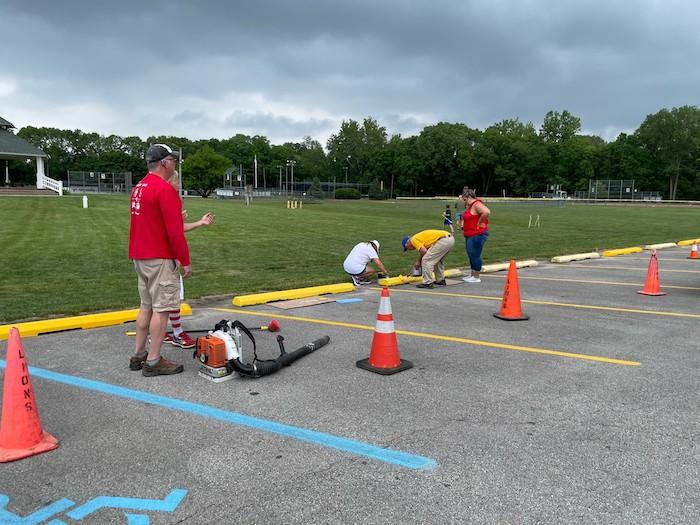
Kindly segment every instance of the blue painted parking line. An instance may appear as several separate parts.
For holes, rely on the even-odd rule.
[[[110,395],[214,419],[296,439],[305,442],[334,449],[379,461],[411,469],[430,470],[437,468],[437,462],[430,458],[390,449],[299,427],[288,425],[195,403],[123,387],[99,381],[64,374],[36,367],[29,367],[31,376]],[[0,360],[0,368],[4,369],[6,365],[5,360]]]
[[[336,303],[343,304],[348,304],[352,303],[363,302],[363,298],[349,298],[345,299],[336,299]]]

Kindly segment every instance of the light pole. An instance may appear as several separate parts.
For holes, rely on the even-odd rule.
[[[292,192],[292,196],[294,193],[294,166],[297,162],[294,160],[287,160],[287,165],[291,167],[291,178]]]
[[[346,187],[348,182],[347,177],[348,172],[351,156],[351,155],[347,155],[346,160],[347,166],[344,167],[345,173],[345,179]]]
[[[278,165],[277,167],[279,168],[279,188],[280,194],[281,196],[282,188],[282,165]]]
[[[182,148],[179,148],[179,192],[178,192],[181,196],[184,195],[183,180],[182,169],[183,161]]]

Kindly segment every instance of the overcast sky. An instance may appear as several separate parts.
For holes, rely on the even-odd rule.
[[[633,132],[650,112],[685,105],[700,105],[700,1],[652,0],[481,0],[353,0],[155,1],[0,0],[0,116],[18,126],[46,126],[128,136],[173,135],[192,138],[227,138],[237,133],[266,135],[274,145],[311,136],[324,144],[344,120],[374,117],[392,134],[412,135],[437,121],[458,122],[480,129],[509,117],[540,126],[547,110],[568,110],[581,119],[583,130],[612,141],[620,131]]]

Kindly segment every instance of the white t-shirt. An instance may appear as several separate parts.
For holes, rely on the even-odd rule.
[[[379,257],[372,244],[367,242],[362,242],[355,245],[345,260],[343,266],[345,271],[351,275],[355,275],[363,273],[368,262]]]

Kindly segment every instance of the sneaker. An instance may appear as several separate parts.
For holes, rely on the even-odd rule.
[[[163,342],[185,349],[195,348],[196,342],[185,332],[183,332],[178,336],[173,333],[168,333],[164,338]]]
[[[133,371],[141,370],[147,358],[147,353],[143,353],[145,354],[141,357],[134,354],[130,359],[129,369]]]
[[[355,286],[367,285],[371,284],[371,281],[369,280],[360,279],[360,278],[353,275],[352,280]]]
[[[142,371],[142,375],[148,377],[160,375],[169,375],[181,373],[184,369],[182,365],[169,360],[163,357],[161,357],[159,361],[154,365],[150,367],[144,359]]]
[[[446,280],[442,279],[444,280],[436,281],[432,284],[440,286],[445,286],[447,285]]]
[[[435,288],[434,287],[434,284],[432,282],[430,283],[421,283],[415,286],[418,288],[431,289]]]
[[[467,283],[480,283],[481,281],[481,279],[479,278],[475,278],[474,276],[470,276],[468,277],[464,277],[462,280]]]

